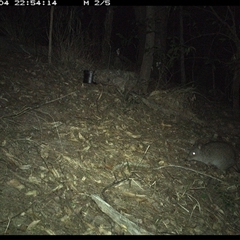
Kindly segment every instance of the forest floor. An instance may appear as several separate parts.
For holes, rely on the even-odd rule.
[[[240,175],[233,168],[227,173],[223,173],[217,169],[200,163],[185,160],[189,150],[194,142],[199,139],[206,142],[212,138],[216,133],[236,146],[240,146],[240,121],[233,117],[230,108],[209,102],[197,94],[193,106],[181,106],[179,99],[184,99],[185,94],[184,89],[160,90],[144,95],[132,91],[124,92],[115,85],[83,83],[83,71],[86,67],[80,64],[72,68],[51,66],[31,58],[24,54],[17,53],[0,59],[0,185],[0,234],[48,234],[52,235],[59,234],[157,234],[161,235],[184,234],[240,234]],[[201,99],[201,106],[196,102]]]

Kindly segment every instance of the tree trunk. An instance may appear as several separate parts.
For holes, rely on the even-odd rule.
[[[49,39],[48,54],[48,63],[51,64],[52,62],[52,40],[53,24],[53,20],[54,6],[52,6],[50,10],[50,17],[49,32]]]
[[[184,44],[183,29],[184,29],[183,26],[183,15],[182,6],[180,6],[180,12],[179,10],[180,19],[179,17],[180,23],[180,38],[181,54],[180,58],[181,74],[181,84],[184,85],[186,84],[186,76],[185,67],[184,46],[183,48]]]
[[[156,23],[155,48],[156,50],[154,54],[154,66],[153,73],[158,79],[157,85],[154,87],[158,88],[158,85],[163,83],[164,81],[165,83],[166,75],[166,67],[165,63],[166,55],[167,46],[166,48],[167,42],[167,29],[168,19],[170,8],[170,6],[158,6],[156,10],[156,18],[155,16]]]
[[[139,40],[137,58],[137,69],[139,70],[141,66],[142,61],[144,53],[145,42],[146,38],[146,29],[145,25],[146,17],[146,7],[144,6],[134,6],[134,8],[136,20],[138,31],[138,38]]]
[[[147,93],[148,84],[150,79],[151,71],[153,60],[154,47],[155,35],[155,7],[153,6],[147,6],[146,9],[146,33],[145,50],[141,66],[140,75],[140,82],[142,85],[143,93]]]
[[[111,54],[111,44],[110,42],[112,30],[113,14],[113,7],[107,7],[107,10],[106,17],[104,25],[105,29],[104,36],[102,44],[102,58],[105,64],[106,62],[109,69],[109,61]]]
[[[240,84],[240,60],[238,56],[240,56],[240,48],[238,48],[238,53],[235,55],[236,57],[234,71],[233,83],[232,87],[233,95],[233,109],[234,113],[238,114],[239,112],[239,104],[240,96],[239,98]]]
[[[101,57],[101,53],[102,48],[101,43],[101,38],[99,37],[101,34],[101,30],[102,30],[99,25],[99,15],[98,13],[99,9],[95,7],[90,7],[89,10],[90,14],[92,17],[91,25],[90,23],[89,26],[91,26],[91,27],[89,32],[92,33],[91,40],[89,40],[93,43],[94,43],[92,50],[94,52],[93,57],[99,60]]]

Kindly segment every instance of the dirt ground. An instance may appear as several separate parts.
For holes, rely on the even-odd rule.
[[[197,103],[201,95],[195,96],[194,105],[183,106],[179,99],[184,99],[184,90],[166,91],[155,91],[147,96],[132,92],[123,93],[117,86],[98,84],[83,84],[83,75],[84,65],[65,67],[54,67],[23,54],[10,54],[0,60],[0,177],[0,234],[51,234],[95,234],[99,235],[138,234],[159,234],[163,235],[180,234],[240,234],[240,175],[233,168],[227,173],[223,173],[217,169],[200,163],[185,160],[189,150],[194,142],[199,139],[207,141],[217,134],[237,147],[240,146],[240,121],[233,118],[230,110],[220,105],[215,106],[203,98],[201,108]]]

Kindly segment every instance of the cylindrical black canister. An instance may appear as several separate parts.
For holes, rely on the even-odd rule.
[[[95,84],[94,80],[93,82],[94,71],[88,70],[84,70],[84,74],[83,83],[87,83],[90,84],[94,83]]]

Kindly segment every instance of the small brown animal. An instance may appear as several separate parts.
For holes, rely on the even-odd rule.
[[[237,166],[237,170],[239,171],[239,169],[237,165],[237,158],[236,153],[233,147],[233,146],[226,142],[219,142],[215,141],[217,142],[209,142],[203,145],[201,144],[197,144],[193,146],[188,155],[187,160],[195,160],[206,164],[213,165],[219,169],[223,171],[225,171],[231,167],[235,165]]]

